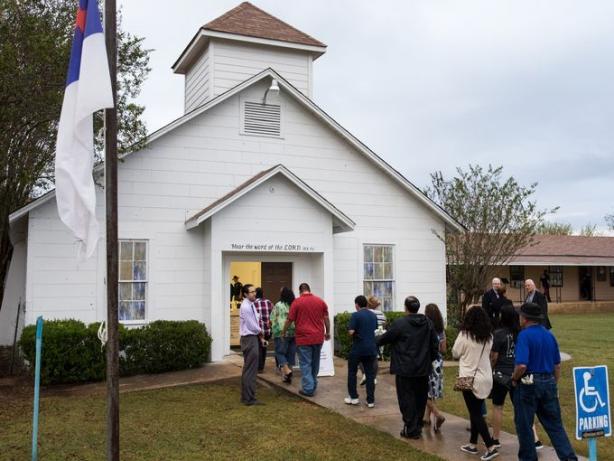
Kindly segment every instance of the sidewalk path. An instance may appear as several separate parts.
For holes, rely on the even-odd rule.
[[[305,398],[316,404],[334,411],[346,417],[388,433],[400,439],[399,433],[402,427],[401,416],[398,407],[394,382],[394,377],[386,373],[379,374],[376,392],[376,405],[374,409],[367,409],[365,402],[365,388],[359,390],[362,405],[356,406],[346,405],[343,400],[347,393],[346,381],[347,377],[346,361],[335,357],[335,377],[320,377],[317,394],[312,398]],[[425,427],[423,438],[417,441],[404,439],[414,447],[426,452],[435,454],[447,460],[474,460],[478,457],[462,453],[458,448],[468,442],[469,435],[465,428],[470,424],[467,419],[444,413],[446,420],[439,435]],[[302,397],[298,392],[300,385],[300,372],[295,370],[292,385],[283,384],[274,367],[274,358],[268,357],[265,373],[258,375],[262,380]],[[500,439],[502,446],[498,460],[517,460],[517,437],[502,431]],[[551,447],[546,447],[539,452],[539,459],[545,461],[554,461],[559,460]],[[238,365],[242,365],[242,358],[238,356],[229,359]],[[480,451],[485,447],[481,446]]]
[[[210,363],[200,368],[158,374],[140,375],[120,378],[120,393],[144,390],[148,390],[192,384],[212,382],[241,376],[241,368],[236,367],[236,360],[216,363]],[[73,385],[43,387],[42,396],[90,395],[106,394],[106,381],[96,383]]]

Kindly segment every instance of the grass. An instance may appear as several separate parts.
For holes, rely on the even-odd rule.
[[[151,460],[278,460],[411,460],[432,461],[440,459],[418,451],[390,435],[359,424],[334,413],[275,389],[259,387],[258,395],[267,405],[258,407],[245,407],[239,404],[239,381],[235,379],[221,382],[123,394],[121,400],[121,457],[122,461]],[[40,460],[105,460],[105,396],[44,397],[41,402],[40,439]],[[31,398],[27,388],[20,396],[0,394],[0,457],[4,460],[23,460],[29,457],[31,434]]]
[[[553,331],[559,342],[561,350],[572,355],[572,360],[562,363],[562,374],[559,386],[561,408],[565,427],[574,447],[579,454],[587,455],[587,441],[575,441],[575,406],[572,370],[574,366],[608,365],[610,371],[614,369],[614,314],[584,314],[580,315],[551,315]],[[461,394],[452,390],[457,371],[457,367],[447,367],[445,371],[445,391],[444,398],[438,402],[442,410],[467,418],[468,414]],[[600,459],[614,459],[614,441],[610,438],[601,438],[598,442],[598,450]],[[503,429],[509,432],[515,433],[512,404],[508,399],[505,404]],[[549,440],[542,428],[540,432],[540,437],[544,442]],[[489,402],[489,414],[491,409]]]

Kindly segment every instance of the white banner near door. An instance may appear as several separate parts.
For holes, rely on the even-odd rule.
[[[325,376],[335,376],[333,357],[332,342],[331,340],[325,340],[322,346],[320,358],[320,366],[319,370],[318,377]]]

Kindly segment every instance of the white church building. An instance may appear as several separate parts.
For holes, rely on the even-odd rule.
[[[332,314],[353,309],[356,294],[375,294],[383,300],[384,310],[402,310],[404,297],[415,294],[423,303],[435,302],[446,312],[446,266],[444,245],[437,235],[447,230],[463,231],[458,223],[314,102],[313,75],[316,60],[326,52],[326,45],[246,2],[200,28],[172,67],[174,72],[185,76],[185,114],[149,136],[143,149],[126,155],[119,164],[120,318],[125,325],[142,325],[157,319],[180,320],[195,319],[205,323],[212,337],[212,360],[222,360],[236,340],[236,311],[229,288],[232,278],[262,286],[266,296],[276,302],[281,286],[296,288],[303,281],[327,301]],[[12,344],[18,305],[25,306],[19,323],[32,324],[40,314],[46,319],[75,318],[87,323],[106,319],[105,258],[104,234],[95,255],[85,262],[77,259],[77,242],[59,219],[53,190],[10,215],[14,253],[0,315],[0,344]],[[98,189],[98,220],[104,222],[104,190]]]

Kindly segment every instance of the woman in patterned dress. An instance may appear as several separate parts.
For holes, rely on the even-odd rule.
[[[431,425],[431,414],[435,417],[434,431],[438,432],[445,421],[445,417],[440,412],[436,405],[435,400],[443,397],[443,353],[445,353],[447,346],[443,319],[437,304],[431,303],[425,307],[425,314],[431,321],[438,336],[439,342],[439,355],[437,359],[433,361],[433,368],[429,378],[429,389],[427,405],[423,421],[426,426]]]

